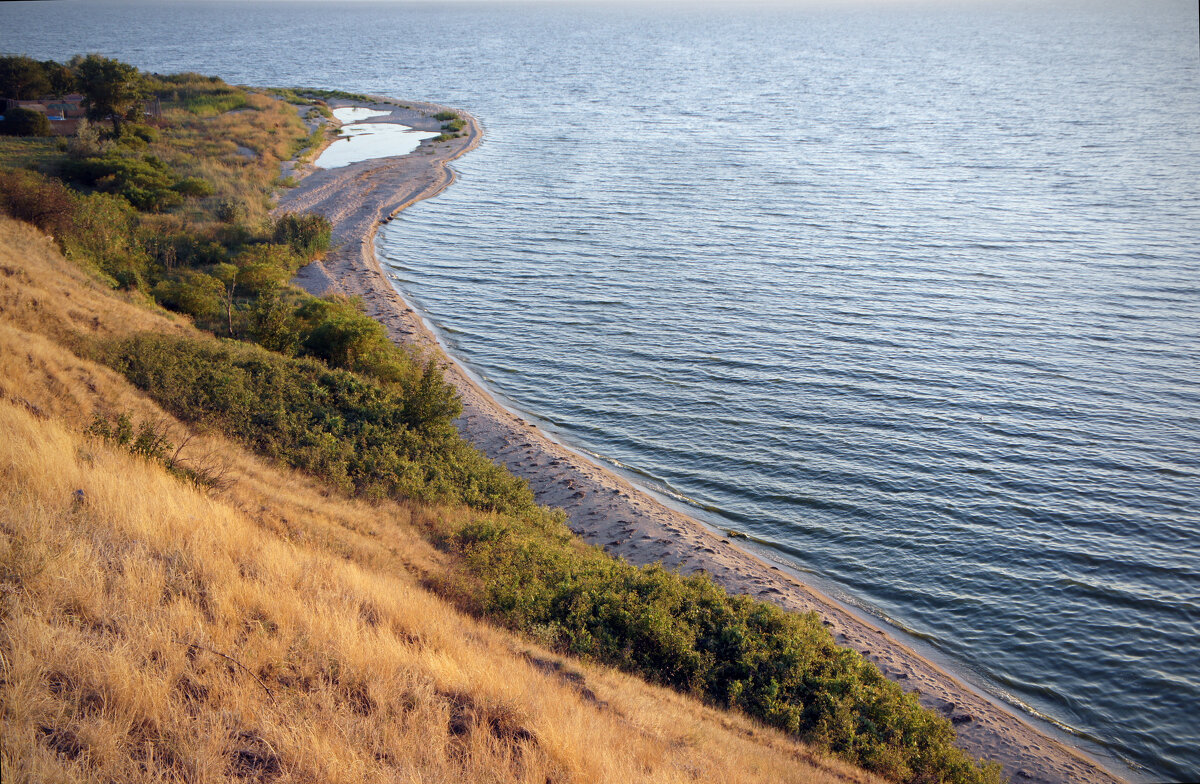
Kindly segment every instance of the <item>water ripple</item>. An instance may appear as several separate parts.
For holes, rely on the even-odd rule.
[[[672,9],[654,6],[427,4],[239,4],[78,4],[65,16],[52,4],[6,4],[0,39],[38,59],[96,50],[159,72],[214,71],[234,83],[313,86],[428,98],[472,110],[488,128],[484,145],[458,161],[459,183],[386,226],[377,245],[402,285],[470,364],[516,404],[555,424],[560,435],[768,545],[863,609],[913,632],[994,693],[1170,780],[1194,779],[1200,763],[1195,706],[1200,703],[1200,591],[1200,197],[1200,74],[1195,3],[968,4]],[[296,58],[295,29],[319,30],[332,58]]]

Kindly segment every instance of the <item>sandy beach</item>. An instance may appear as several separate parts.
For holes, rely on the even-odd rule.
[[[411,155],[362,162],[328,171],[307,166],[288,169],[301,183],[280,195],[277,211],[318,212],[332,220],[334,249],[327,258],[302,269],[295,282],[314,294],[338,292],[361,297],[369,315],[384,324],[393,339],[436,355],[463,400],[463,415],[457,423],[464,437],[516,475],[528,481],[539,503],[565,509],[572,528],[585,540],[635,564],[660,563],[687,573],[704,570],[731,592],[749,594],[796,611],[817,611],[840,643],[860,652],[907,690],[917,692],[921,703],[947,717],[957,728],[961,747],[974,755],[1002,763],[1012,780],[1058,784],[1123,781],[1078,751],[1050,737],[980,695],[880,629],[799,581],[796,577],[754,556],[685,514],[668,507],[614,473],[563,446],[499,404],[444,352],[418,315],[397,292],[379,265],[374,246],[376,228],[412,203],[436,195],[455,180],[449,163],[479,145],[484,131],[477,121],[460,112],[467,123],[462,137],[438,143],[425,142]],[[419,130],[437,131],[441,124],[432,116],[448,107],[422,102],[389,102],[382,99],[369,107],[392,113],[374,120],[399,122]],[[336,100],[332,106],[364,105]],[[415,256],[425,249],[411,248]]]

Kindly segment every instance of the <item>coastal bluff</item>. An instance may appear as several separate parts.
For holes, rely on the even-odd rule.
[[[294,282],[313,294],[338,293],[362,298],[366,313],[384,325],[393,340],[435,356],[462,399],[463,412],[457,423],[464,438],[530,484],[538,503],[564,509],[572,529],[583,539],[635,564],[659,563],[686,573],[703,571],[731,592],[751,595],[795,612],[817,611],[839,644],[852,648],[877,665],[884,674],[918,696],[920,703],[953,722],[962,748],[977,757],[1000,762],[1013,780],[1061,784],[1122,781],[1082,753],[1043,733],[896,640],[891,634],[802,583],[797,577],[739,547],[678,509],[669,507],[620,476],[553,439],[494,399],[465,369],[444,354],[434,334],[388,279],[377,258],[373,240],[378,227],[415,202],[436,195],[453,183],[455,175],[449,164],[481,143],[485,131],[476,119],[460,111],[466,121],[463,136],[436,143],[425,143],[410,155],[365,161],[336,169],[303,171],[298,186],[281,194],[276,212],[314,212],[328,217],[333,226],[333,248],[326,258],[302,269]],[[426,130],[436,129],[432,116],[448,108],[437,104],[379,99],[366,107],[392,112],[386,119]],[[414,256],[427,249],[408,248]]]

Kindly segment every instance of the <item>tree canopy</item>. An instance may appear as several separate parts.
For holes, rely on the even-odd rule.
[[[0,97],[18,100],[35,100],[48,93],[51,86],[42,64],[26,56],[0,56]]]
[[[91,119],[111,119],[115,136],[120,136],[120,122],[136,115],[146,94],[145,80],[135,66],[95,54],[91,54],[73,63],[78,86],[84,97],[84,102]]]

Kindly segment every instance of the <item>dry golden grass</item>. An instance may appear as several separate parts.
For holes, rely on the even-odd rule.
[[[146,330],[167,331],[175,334],[192,329],[186,318],[158,309],[148,309],[144,301],[128,299],[98,283],[81,268],[63,259],[53,239],[29,225],[0,215],[0,309],[4,322],[47,336],[57,341],[71,341],[81,335],[108,336]]]
[[[96,413],[108,415],[123,411],[149,418],[158,410],[117,375],[104,367],[78,358],[86,339],[148,330],[198,334],[184,318],[138,305],[101,286],[80,268],[63,259],[52,239],[26,224],[0,217],[0,399],[9,399],[84,429]],[[39,402],[26,399],[26,393],[35,395]]]
[[[188,325],[110,296],[60,258],[47,239],[12,222],[0,222],[0,771],[7,782],[178,781],[628,782],[722,781],[870,782],[874,778],[824,758],[772,730],[608,669],[564,659],[461,613],[424,586],[446,575],[443,557],[419,535],[441,517],[471,513],[335,497],[302,476],[281,470],[215,435],[194,434],[189,450],[222,454],[232,484],[219,494],[206,494],[154,464],[82,433],[95,411],[121,412],[166,423],[179,439],[188,433],[116,374],[73,353],[86,337],[142,329],[191,330]]]
[[[280,171],[280,163],[291,158],[310,134],[294,105],[265,94],[249,91],[246,95],[247,107],[211,116],[197,116],[178,109],[165,111],[162,143],[152,144],[151,149],[175,169],[188,176],[199,176],[215,186],[216,198],[235,201],[249,210],[248,219],[264,219],[270,206],[267,195]],[[253,152],[253,157],[247,157],[238,152],[239,145]]]

